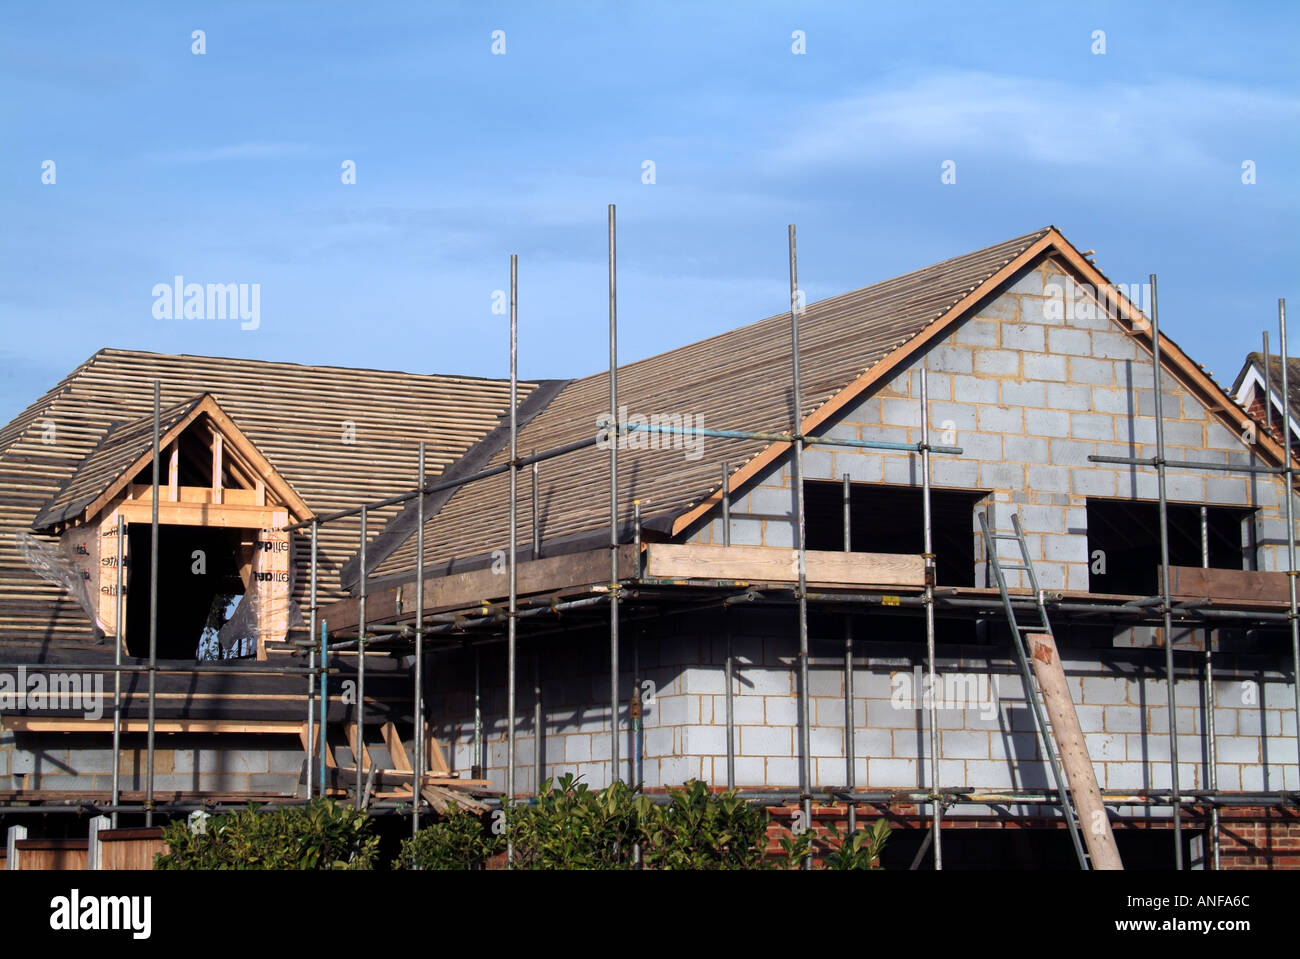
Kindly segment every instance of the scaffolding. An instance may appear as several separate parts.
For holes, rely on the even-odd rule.
[[[74,800],[0,804],[0,812],[109,812],[116,828],[119,812],[143,813],[149,826],[155,814],[230,808],[222,802],[154,803],[154,766],[157,675],[293,675],[306,682],[306,799],[283,797],[281,804],[302,803],[331,792],[327,773],[329,677],[341,673],[329,658],[356,651],[355,774],[352,790],[355,807],[409,814],[414,836],[425,813],[425,657],[449,648],[474,650],[474,775],[485,763],[479,649],[506,642],[506,790],[499,800],[506,817],[518,796],[516,786],[518,631],[520,622],[553,620],[563,613],[604,609],[609,638],[610,780],[620,782],[620,621],[643,602],[670,601],[657,615],[717,609],[723,617],[727,788],[736,790],[733,627],[727,612],[751,603],[789,604],[797,611],[798,643],[792,666],[798,680],[799,789],[737,789],[738,795],[759,805],[798,805],[805,825],[811,823],[813,801],[845,804],[850,832],[856,828],[858,805],[914,805],[931,826],[911,868],[932,848],[934,869],[943,869],[942,824],[945,812],[956,804],[1064,806],[1066,789],[985,789],[941,784],[937,695],[928,696],[928,789],[857,790],[853,671],[867,660],[856,657],[851,611],[920,612],[925,624],[925,667],[932,692],[939,678],[935,612],[981,617],[1002,605],[937,586],[932,537],[931,456],[963,454],[961,447],[931,444],[926,369],[919,369],[920,443],[896,443],[807,434],[800,399],[800,315],[795,226],[788,227],[792,405],[789,431],[770,432],[618,422],[616,218],[613,204],[608,207],[609,324],[609,416],[592,436],[520,457],[518,449],[518,261],[510,256],[510,396],[508,460],[465,476],[427,482],[424,441],[418,444],[416,489],[287,525],[284,532],[310,531],[309,617],[305,639],[294,642],[303,665],[163,666],[157,660],[157,599],[160,383],[154,381],[153,472],[148,663],[122,663],[124,518],[117,518],[117,649],[114,665],[78,665],[85,672],[112,672],[114,680],[112,794],[107,805]],[[1220,866],[1218,815],[1222,806],[1283,807],[1298,805],[1300,793],[1277,790],[1221,793],[1217,788],[1212,629],[1225,623],[1289,625],[1296,710],[1300,717],[1300,616],[1297,609],[1296,538],[1292,499],[1295,484],[1289,423],[1283,413],[1284,467],[1167,459],[1165,443],[1156,276],[1149,276],[1157,452],[1150,458],[1089,455],[1089,462],[1155,469],[1157,478],[1161,564],[1160,595],[1119,603],[1070,601],[1062,594],[1014,597],[1009,606],[1031,610],[1040,602],[1056,614],[1109,617],[1111,623],[1161,623],[1170,736],[1170,790],[1101,790],[1106,806],[1171,807],[1175,869],[1183,869],[1182,817],[1188,806],[1209,808],[1213,867]],[[623,543],[618,492],[619,442],[634,430],[728,439],[757,440],[790,446],[794,489],[797,573],[793,589],[721,582],[697,586],[684,604],[681,590],[645,577],[627,578],[618,561]],[[809,590],[802,454],[809,445],[918,454],[921,467],[924,585],[918,596],[872,591]],[[1289,596],[1287,612],[1211,608],[1209,604],[1175,603],[1171,594],[1166,471],[1172,468],[1274,475],[1284,480]],[[608,442],[610,582],[591,597],[518,597],[519,470],[531,470],[532,559],[539,557],[538,472],[540,463]],[[483,605],[479,615],[425,613],[425,497],[508,473],[508,600],[504,610]],[[412,649],[412,702],[415,751],[411,803],[372,798],[374,764],[363,782],[366,650]],[[825,664],[842,667],[845,705],[845,785],[816,788],[811,771],[809,666],[822,664],[809,651],[808,605],[844,606],[843,656]],[[408,625],[370,623],[367,619],[367,514],[416,500],[415,611]],[[1202,730],[1208,757],[1208,789],[1183,790],[1179,780],[1175,701],[1176,665],[1172,641],[1174,622],[1204,628]],[[354,516],[360,517],[357,625],[331,635],[318,596],[318,534],[321,526]],[[148,678],[147,765],[143,801],[124,802],[119,777],[122,725],[121,676],[145,672]],[[542,774],[540,653],[533,656],[535,787]],[[731,546],[732,474],[724,461],[718,494],[724,547]],[[1278,300],[1283,398],[1288,397],[1286,301]],[[843,550],[851,551],[850,475],[843,474]],[[628,711],[637,736],[636,755],[628,760],[634,781],[640,782],[639,709]],[[632,531],[638,573],[641,569],[642,532],[638,499]],[[1209,568],[1207,510],[1201,506],[1202,566]],[[636,631],[632,632],[634,697],[639,672]],[[1270,381],[1267,332],[1264,337],[1265,381]],[[1265,398],[1266,422],[1272,432],[1271,399]],[[536,636],[565,632],[566,626],[538,630]],[[0,664],[2,670],[32,664]]]

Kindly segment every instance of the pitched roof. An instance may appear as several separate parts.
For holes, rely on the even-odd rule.
[[[805,415],[822,407],[867,371],[945,315],[1007,265],[1049,236],[1049,227],[858,290],[807,305],[800,314],[801,410]],[[619,368],[619,401],[631,414],[674,413],[698,417],[694,424],[713,429],[788,431],[791,422],[789,313],[782,314]],[[633,499],[642,499],[644,516],[668,523],[719,487],[722,461],[735,470],[771,445],[762,440],[708,439],[698,460],[659,449],[621,450],[619,500],[625,521],[630,519]],[[541,525],[545,541],[562,540],[608,528],[608,452],[591,448],[540,464]],[[451,558],[477,558],[505,545],[508,538],[505,510],[509,478],[502,476],[472,484],[458,491],[426,525],[426,562],[430,569],[445,568]],[[599,418],[609,410],[607,373],[572,381],[518,436],[521,455],[594,436]],[[375,576],[405,578],[416,562],[412,536],[373,572]],[[526,494],[521,500],[519,542],[530,543],[532,522]]]
[[[938,338],[1018,275],[1050,254],[1096,290],[1107,289],[1126,317],[1141,318],[1142,312],[1052,226],[893,279],[805,306],[800,318],[801,430],[810,434]],[[631,413],[696,415],[696,427],[786,433],[791,426],[789,312],[618,369],[619,403]],[[724,461],[730,473],[726,487],[737,489],[789,450],[789,443],[709,437],[698,460],[652,448],[620,450],[618,499],[623,530],[630,525],[634,500],[640,500],[646,527],[677,535],[720,502]],[[539,522],[546,553],[601,544],[608,534],[608,452],[591,447],[541,464]],[[427,575],[482,566],[508,543],[507,475],[500,475],[460,488],[425,526],[425,560]],[[606,372],[571,382],[518,436],[521,456],[594,436],[609,404]],[[1163,364],[1236,431],[1251,419],[1208,374],[1162,332]],[[376,581],[406,581],[415,575],[415,540],[412,534],[372,571]],[[521,477],[518,543],[530,544],[533,520],[527,476]],[[1150,350],[1151,326],[1144,320],[1127,323],[1128,332]],[[1269,436],[1262,436],[1260,452],[1281,462],[1282,452]],[[506,461],[504,453],[491,460],[494,466]]]
[[[508,382],[496,380],[107,349],[98,352],[0,430],[0,641],[42,643],[63,638],[85,641],[89,625],[74,603],[30,570],[16,548],[15,533],[29,529],[41,508],[66,486],[91,452],[100,449],[115,425],[152,417],[152,380],[161,380],[161,403],[172,413],[207,391],[315,514],[399,494],[415,485],[417,442],[427,441],[427,473],[434,477],[496,426],[508,407]],[[321,528],[322,596],[331,595],[329,574],[356,548],[357,523],[344,521]],[[396,512],[392,509],[373,511],[374,529]],[[95,468],[111,473],[113,460],[96,458]],[[536,384],[520,384],[520,397],[529,396]]]

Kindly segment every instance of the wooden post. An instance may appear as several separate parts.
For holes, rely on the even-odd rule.
[[[99,836],[99,831],[111,828],[111,821],[109,817],[101,815],[90,819],[89,824],[87,859],[87,870],[103,870],[102,857],[102,848]]]
[[[16,870],[20,868],[17,846],[17,841],[27,838],[27,827],[19,825],[15,825],[8,828],[6,844],[6,870]]]
[[[223,500],[223,482],[222,478],[223,468],[223,440],[222,435],[214,430],[212,434],[212,479],[213,503],[220,504]]]
[[[174,441],[171,445],[168,467],[168,501],[179,502],[179,456],[178,441]]]
[[[1046,707],[1075,807],[1083,836],[1094,870],[1119,870],[1123,868],[1074,705],[1053,639],[1049,634],[1028,634],[1027,638],[1033,667]]]

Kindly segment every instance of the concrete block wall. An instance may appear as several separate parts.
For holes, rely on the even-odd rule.
[[[1155,456],[1153,359],[1107,315],[1079,308],[1073,281],[1050,261],[1023,275],[973,317],[837,419],[828,432],[852,439],[913,443],[920,442],[919,369],[927,369],[932,442],[963,447],[963,456],[935,455],[931,461],[934,486],[991,491],[985,504],[992,526],[1010,529],[1010,513],[1019,513],[1043,588],[1088,590],[1086,503],[1088,496],[1151,499],[1158,496],[1154,470],[1089,463],[1088,455]],[[1169,501],[1253,507],[1260,569],[1286,570],[1284,505],[1281,481],[1273,477],[1172,469],[1166,474]],[[1252,445],[1210,415],[1204,405],[1166,373],[1161,384],[1168,458],[1251,464]],[[794,546],[792,469],[785,463],[769,470],[733,498],[731,541],[738,545]],[[921,485],[918,455],[843,448],[812,448],[805,453],[804,474],[810,480],[839,480],[847,473],[853,482]],[[977,556],[977,583],[985,584],[986,572],[978,521],[972,516],[972,548]],[[722,543],[721,520],[715,518],[690,537],[695,542]],[[1022,572],[1008,571],[1010,585],[1025,585]],[[1008,557],[1018,548],[1006,541],[1000,547]]]
[[[711,614],[635,640],[644,705],[644,783],[649,787],[676,786],[691,778],[726,784],[724,624]],[[940,785],[994,789],[1051,787],[1052,781],[1019,677],[1006,663],[1006,651],[999,646],[987,656],[939,659]],[[1169,728],[1163,667],[1146,652],[1127,652],[1118,663],[1074,654],[1063,664],[1102,789],[1159,789],[1169,787]],[[787,611],[729,613],[736,667],[734,701],[736,782],[743,787],[798,787],[800,747],[794,622]],[[885,619],[858,643],[854,680],[855,781],[862,789],[907,790],[929,786],[929,714],[922,658],[873,660],[872,640],[890,639],[894,620]],[[608,660],[602,636],[547,644],[542,665],[544,778],[572,772],[596,788],[609,782]],[[1253,791],[1299,788],[1293,686],[1270,676],[1222,673],[1216,681],[1217,788]],[[810,737],[813,786],[841,786],[847,782],[843,666],[815,659],[810,672]],[[439,735],[452,744],[453,766],[467,772],[473,761],[472,705],[459,690],[472,688],[472,668],[461,662],[440,666],[441,690],[431,698]],[[1182,789],[1208,788],[1201,682],[1189,679],[1177,683],[1176,724]],[[506,768],[503,661],[484,655],[480,663],[488,779],[504,789]],[[521,649],[518,705],[516,788],[521,794],[534,791],[531,654]],[[625,703],[620,712],[620,775],[630,780],[633,746]],[[633,639],[627,637],[621,651],[623,700],[631,696]]]
[[[159,735],[154,753],[154,789],[159,792],[234,792],[294,796],[301,788],[298,783],[306,756],[296,736],[197,736]],[[110,735],[32,734],[5,732],[0,735],[0,789],[82,792],[112,790],[113,758]],[[144,790],[146,781],[147,753],[144,735],[124,735],[119,757],[119,789]]]

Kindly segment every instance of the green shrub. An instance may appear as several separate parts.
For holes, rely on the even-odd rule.
[[[843,835],[832,823],[827,827],[832,839],[832,851],[824,858],[825,868],[836,870],[877,870],[882,868],[879,863],[879,856],[890,835],[890,826],[885,819],[879,818],[869,828],[856,830],[852,835]]]
[[[396,865],[399,869],[444,870],[479,869],[492,857],[505,850],[504,836],[494,834],[490,823],[485,823],[482,818],[451,803],[449,810],[441,820],[419,830],[416,835],[403,841]]]
[[[666,805],[652,806],[642,823],[643,861],[647,868],[706,870],[751,869],[762,867],[769,819],[768,812],[751,805],[731,791],[717,794],[710,791],[705,783],[692,779],[681,789],[669,790],[669,801]]]
[[[380,841],[374,832],[370,815],[329,799],[318,799],[305,806],[260,807],[253,805],[232,813],[209,817],[204,833],[191,832],[186,820],[177,820],[164,827],[163,838],[170,852],[156,856],[154,869],[268,869],[272,870],[372,869]]]
[[[565,774],[555,786],[550,778],[546,780],[538,798],[529,806],[516,806],[509,814],[506,831],[514,847],[514,869],[627,869],[633,866],[633,846],[640,837],[642,827],[652,803],[622,781],[595,793],[571,774]]]

